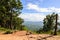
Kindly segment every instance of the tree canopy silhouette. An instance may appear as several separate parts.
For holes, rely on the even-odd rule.
[[[56,15],[53,11],[53,14],[47,15],[45,19],[44,17],[43,24],[44,24],[43,29],[45,31],[50,31],[51,30],[55,27]]]
[[[20,15],[21,11],[23,8],[22,4],[20,0],[0,0],[0,26],[3,27],[11,29],[21,28],[22,26],[23,21],[24,23],[23,19],[19,18],[18,16]]]

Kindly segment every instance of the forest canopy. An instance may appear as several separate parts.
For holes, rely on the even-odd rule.
[[[5,28],[14,29],[20,29],[24,26],[21,24],[25,21],[23,19],[18,17],[20,15],[21,11],[23,8],[22,4],[20,0],[0,0],[0,26]]]

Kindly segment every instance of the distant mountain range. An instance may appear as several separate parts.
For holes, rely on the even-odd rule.
[[[35,30],[33,31],[38,30],[41,28],[43,28],[43,22],[39,21],[40,22],[35,22],[29,21],[25,21],[23,24],[30,30]]]
[[[30,30],[31,30],[35,31],[41,29],[39,28],[43,28],[43,22],[39,21],[40,22],[34,22],[30,21],[26,21],[22,24],[24,25]],[[60,26],[58,26],[58,30],[60,30]]]

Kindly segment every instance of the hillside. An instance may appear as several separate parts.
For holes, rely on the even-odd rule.
[[[38,29],[43,28],[42,25],[43,27],[43,22],[40,21],[38,22],[26,21],[23,23],[29,30],[40,30]]]

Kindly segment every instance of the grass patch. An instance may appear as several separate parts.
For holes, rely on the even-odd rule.
[[[0,28],[0,33],[5,34],[9,34],[14,33],[12,32],[16,30],[13,30],[1,27]]]
[[[4,34],[12,34],[13,32],[9,30],[7,31],[5,31]]]

